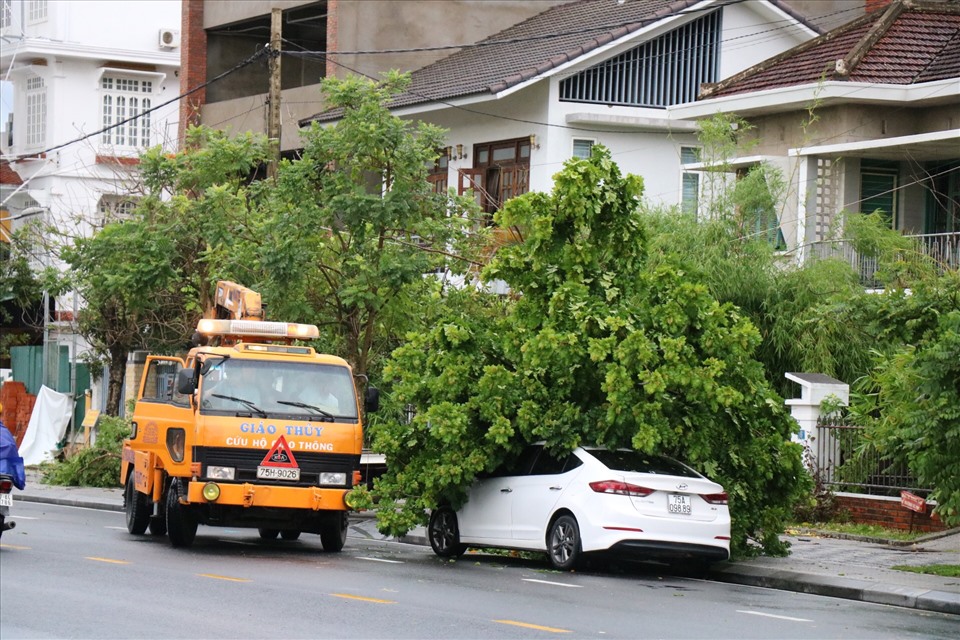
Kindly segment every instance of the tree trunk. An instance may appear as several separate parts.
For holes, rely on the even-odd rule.
[[[119,416],[119,412],[128,356],[128,350],[118,347],[114,347],[110,349],[110,362],[107,395],[106,411],[107,415],[114,416]]]

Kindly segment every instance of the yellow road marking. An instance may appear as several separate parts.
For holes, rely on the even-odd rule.
[[[558,633],[570,633],[570,630],[556,628],[509,620],[494,620],[494,622],[526,628]]]
[[[379,599],[367,597],[348,594],[332,593],[331,596],[342,598],[358,600],[367,602],[387,604],[395,604],[395,601]]]
[[[96,561],[117,564],[121,564],[125,565],[130,563],[127,561],[113,559],[100,557],[86,557],[86,559]]]
[[[238,578],[212,574],[197,574],[201,577],[237,582],[245,583],[252,581],[249,579]]]
[[[5,548],[7,548],[17,550],[30,550],[31,548],[30,547],[0,543],[0,547]]]

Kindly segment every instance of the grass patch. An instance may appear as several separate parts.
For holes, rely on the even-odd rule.
[[[915,566],[905,565],[897,565],[892,567],[892,569],[909,572],[935,575],[943,577],[960,577],[960,565],[956,564],[930,564],[928,565],[919,565]]]
[[[905,541],[914,540],[926,534],[925,532],[910,532],[897,529],[892,529],[874,525],[854,523],[846,523],[826,522],[824,523],[803,523],[794,525],[799,528],[812,529],[830,532],[892,540]]]

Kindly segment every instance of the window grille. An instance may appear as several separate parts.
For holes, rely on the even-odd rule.
[[[562,81],[560,85],[560,99],[564,101],[632,106],[661,107],[695,101],[702,83],[717,82],[718,76],[722,11],[714,11],[681,27]]]
[[[681,210],[685,213],[696,214],[698,210],[700,183],[700,175],[697,173],[683,171],[682,177]],[[681,164],[685,165],[698,162],[699,149],[694,147],[681,147]]]
[[[46,100],[46,90],[44,80],[39,77],[32,77],[27,79],[26,86],[26,106],[27,116],[26,121],[27,146],[39,146],[45,144],[46,116],[47,107]]]
[[[104,196],[100,199],[98,207],[100,215],[100,219],[106,223],[129,219],[132,215],[137,205],[137,199],[118,196]]]
[[[151,145],[151,117],[153,82],[145,80],[104,76],[101,81],[102,99],[102,123],[105,130],[102,136],[102,143],[122,147],[146,147]]]

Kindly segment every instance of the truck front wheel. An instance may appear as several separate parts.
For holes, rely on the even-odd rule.
[[[129,534],[140,535],[144,534],[150,521],[152,505],[148,497],[137,490],[134,484],[134,475],[132,472],[128,474],[124,495],[124,503],[126,518],[126,523]]]
[[[198,522],[196,518],[185,506],[180,504],[180,482],[174,478],[167,492],[166,507],[166,514],[167,532],[173,547],[190,547],[194,540],[198,526]]]
[[[346,541],[348,524],[347,512],[337,512],[322,525],[320,535],[323,548],[325,552],[337,552],[341,551]]]

